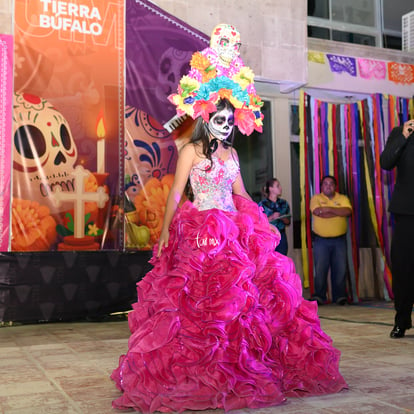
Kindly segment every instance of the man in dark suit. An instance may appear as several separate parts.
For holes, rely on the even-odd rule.
[[[393,281],[394,304],[396,312],[394,326],[390,334],[391,338],[403,338],[406,330],[412,327],[411,315],[414,302],[414,132],[414,118],[401,125],[392,129],[380,158],[381,169],[390,170],[397,167],[397,177],[389,208],[394,217],[394,226],[391,247],[391,266]]]

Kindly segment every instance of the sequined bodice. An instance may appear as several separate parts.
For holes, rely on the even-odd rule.
[[[224,161],[215,156],[212,156],[213,165],[209,170],[210,162],[208,159],[203,160],[194,166],[190,173],[190,180],[194,196],[194,205],[199,211],[215,208],[227,211],[235,211],[232,195],[232,186],[239,172],[239,165],[236,160],[231,157]]]

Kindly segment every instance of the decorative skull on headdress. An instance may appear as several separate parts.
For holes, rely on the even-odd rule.
[[[219,58],[222,64],[227,67],[237,58],[239,57],[241,44],[240,38],[240,34],[234,26],[227,24],[218,24],[214,29],[211,35],[210,44],[211,48],[216,50]]]
[[[46,100],[37,96],[25,93],[15,93],[13,108],[13,192],[14,197],[36,201],[49,207],[52,214],[62,210],[67,206],[63,205],[58,209],[51,194],[55,187],[59,187],[64,191],[73,191],[73,177],[71,177],[78,154],[76,146],[67,121],[61,113]]]
[[[207,123],[211,113],[216,111],[216,104],[223,98],[228,99],[235,109],[234,114],[234,124],[242,134],[249,135],[254,131],[262,132],[262,122],[263,116],[261,109],[263,103],[257,94],[254,84],[254,73],[249,67],[245,66],[240,56],[240,34],[234,27],[228,24],[219,24],[213,30],[209,47],[199,52],[194,53],[190,62],[190,72],[182,77],[178,86],[177,93],[169,96],[169,100],[176,106],[178,116],[187,115],[194,119],[201,116]]]

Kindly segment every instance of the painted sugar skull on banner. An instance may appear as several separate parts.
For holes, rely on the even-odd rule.
[[[35,95],[15,93],[13,105],[13,175],[14,197],[35,201],[41,205],[47,206],[53,215],[69,208],[66,202],[58,206],[52,194],[54,188],[59,187],[64,191],[74,191],[72,173],[77,160],[78,152],[69,124],[63,115],[48,101]]]
[[[124,1],[96,2],[81,0],[72,3],[62,2],[15,0],[14,57],[14,90],[12,151],[13,165],[11,251],[122,249],[122,237],[119,223],[122,212],[119,205],[121,195],[120,164],[120,138],[123,132],[123,103],[121,97],[124,90],[123,78],[124,58]]]
[[[62,113],[47,100],[35,95],[24,93],[15,93],[13,105],[13,138],[12,142],[13,168],[13,185],[12,246],[13,250],[48,250],[63,238],[74,233],[79,240],[88,234],[83,229],[87,226],[92,227],[97,235],[103,231],[97,227],[98,212],[97,192],[105,192],[104,187],[99,187],[95,175],[80,165],[76,166],[78,159],[78,150],[68,122]],[[79,197],[82,204],[79,211]],[[84,179],[78,180],[80,173]],[[94,248],[98,248],[99,244],[93,244]],[[105,201],[109,196],[105,195]]]

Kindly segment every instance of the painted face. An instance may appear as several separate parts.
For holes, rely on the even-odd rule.
[[[217,51],[220,60],[223,66],[229,66],[232,61],[237,58],[240,54],[240,49],[241,45],[240,38],[240,33],[233,26],[226,24],[218,24],[214,29],[211,36],[210,43],[211,48]]]
[[[225,141],[229,137],[232,132],[234,125],[234,115],[233,111],[225,107],[223,110],[217,112],[210,118],[208,126],[210,132],[213,136],[221,141]]]

